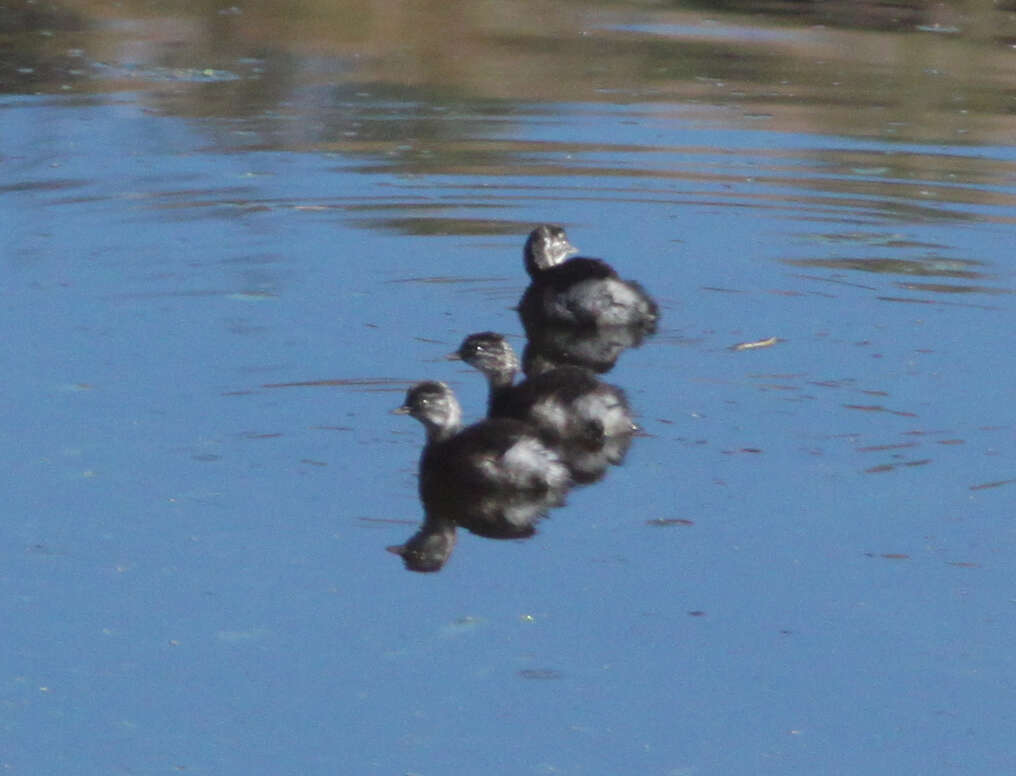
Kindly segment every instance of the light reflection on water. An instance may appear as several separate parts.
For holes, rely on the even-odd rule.
[[[480,13],[470,4],[300,4],[135,6],[77,2],[4,17],[17,67],[2,70],[5,249],[10,471],[4,659],[16,744],[0,762],[27,773],[73,768],[259,772],[266,760],[303,773],[487,770],[678,773],[859,773],[1010,772],[1013,536],[1004,500],[1014,480],[1008,344],[1013,283],[1013,9],[995,3],[923,6],[808,3],[811,15],[577,4],[510,3]],[[609,380],[626,388],[644,430],[624,466],[571,498],[528,543],[492,543],[466,536],[439,580],[409,577],[382,548],[408,536],[419,517],[414,473],[420,430],[387,414],[416,379],[449,380],[474,419],[485,402],[481,380],[441,359],[471,330],[522,331],[512,308],[526,284],[519,251],[528,228],[545,220],[564,222],[577,245],[644,283],[664,306],[663,331],[620,359]]]

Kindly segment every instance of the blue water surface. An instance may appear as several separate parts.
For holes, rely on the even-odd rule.
[[[431,163],[412,154],[273,143],[270,117],[247,126],[153,111],[144,92],[87,96],[5,96],[2,203],[6,385],[3,466],[9,473],[0,606],[8,635],[0,649],[4,768],[12,773],[371,774],[986,774],[1013,770],[1014,529],[1005,499],[1016,478],[1010,393],[1016,151],[995,145],[925,145],[781,131],[721,111],[686,119],[657,105],[520,104],[508,120],[460,117],[459,137],[511,144],[495,171],[479,162],[439,169],[457,151],[437,143]],[[421,518],[414,475],[423,429],[391,411],[414,380],[445,379],[456,388],[471,420],[481,417],[485,388],[477,375],[442,358],[470,331],[523,332],[512,308],[526,284],[519,252],[527,230],[543,220],[565,224],[576,244],[645,284],[663,305],[663,329],[642,347],[625,353],[607,379],[627,389],[643,430],[622,467],[573,494],[530,541],[498,542],[465,535],[441,574],[411,575],[384,548],[408,538]]]

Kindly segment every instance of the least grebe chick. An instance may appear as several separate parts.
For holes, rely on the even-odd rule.
[[[577,366],[565,365],[534,374],[518,385],[512,385],[520,362],[509,342],[502,335],[492,332],[482,332],[467,336],[457,352],[457,356],[485,375],[489,386],[488,413],[489,417],[508,417],[530,422],[537,428],[544,440],[553,445],[564,440],[595,449],[603,445],[610,437],[630,436],[636,429],[624,391],[600,380],[590,370]]]
[[[488,409],[492,410],[500,397],[510,392],[516,375],[520,369],[520,364],[515,352],[508,341],[502,335],[488,331],[471,334],[464,339],[456,351],[447,357],[453,359],[458,359],[484,374],[490,387]],[[494,412],[488,412],[489,416],[496,416]]]
[[[551,267],[562,264],[580,251],[568,239],[564,229],[556,225],[545,224],[537,227],[529,235],[525,244],[523,253],[526,270],[532,280],[536,280],[542,273]]]
[[[426,430],[428,444],[445,440],[453,436],[460,431],[462,424],[462,413],[461,406],[451,389],[444,383],[433,381],[426,381],[413,386],[408,392],[402,406],[393,411],[397,414],[407,414],[421,422]]]
[[[423,382],[410,389],[403,406],[398,411],[418,419],[427,429],[427,442],[421,455],[419,470],[420,495],[427,518],[449,520],[477,534],[498,538],[511,538],[533,534],[535,520],[551,506],[560,504],[571,482],[569,471],[558,455],[545,444],[531,425],[515,419],[505,418],[489,419],[465,428],[461,427],[461,408],[452,390],[442,382]],[[532,509],[534,500],[539,506]]]
[[[586,327],[637,326],[647,332],[654,332],[660,315],[657,305],[638,282],[622,280],[611,266],[600,259],[572,256],[577,250],[568,240],[563,227],[545,224],[539,226],[530,233],[524,248],[524,263],[532,282],[519,303],[519,311],[527,327],[544,322]]]

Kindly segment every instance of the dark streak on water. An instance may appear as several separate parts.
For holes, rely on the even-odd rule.
[[[562,672],[556,669],[546,668],[536,668],[532,669],[521,669],[518,673],[522,678],[530,680],[558,680],[563,678]]]

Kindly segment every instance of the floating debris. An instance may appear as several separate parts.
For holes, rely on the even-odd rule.
[[[736,352],[761,348],[770,347],[781,341],[776,337],[769,337],[771,338],[756,341],[739,343],[731,346],[729,349]]]

